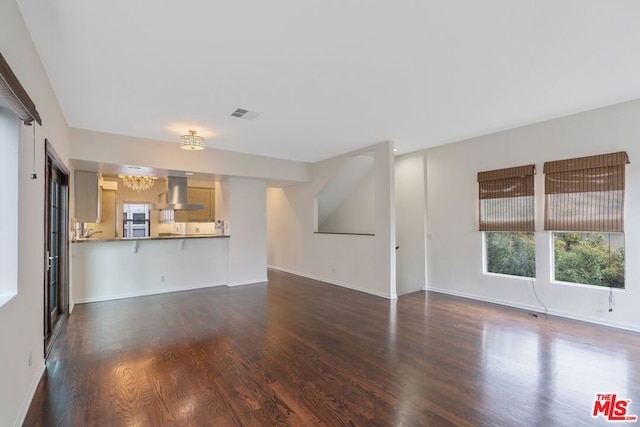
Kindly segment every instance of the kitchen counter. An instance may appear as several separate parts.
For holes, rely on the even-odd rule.
[[[126,241],[145,241],[154,240],[187,239],[212,238],[228,238],[231,236],[229,235],[201,234],[189,234],[185,235],[179,234],[173,234],[169,235],[164,235],[153,237],[127,237],[100,239],[102,238],[97,237],[73,239],[72,242],[75,243],[86,243],[103,242]]]
[[[199,234],[195,235],[164,236],[148,238],[90,239],[77,241],[71,248],[72,265],[71,270],[72,284],[70,297],[73,304],[79,303],[92,302],[224,285],[228,284],[228,250],[231,240],[228,235],[211,235]]]

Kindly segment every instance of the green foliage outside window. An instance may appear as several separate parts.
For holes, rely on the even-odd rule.
[[[619,288],[624,288],[624,246],[621,241],[617,246],[605,240],[605,235],[601,233],[554,233],[555,261],[555,280],[569,282]],[[613,235],[621,239],[622,235]]]
[[[560,281],[618,288],[624,288],[624,263],[625,255],[622,234],[612,234],[613,242],[609,235],[601,233],[554,233],[555,263],[555,280]],[[525,277],[535,277],[535,245],[533,233],[497,232],[486,232],[487,272]]]
[[[535,242],[533,233],[507,232],[486,232],[487,271],[493,273],[526,277],[535,277]]]

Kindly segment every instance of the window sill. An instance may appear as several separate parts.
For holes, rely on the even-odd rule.
[[[324,235],[346,235],[365,236],[375,236],[375,234],[371,233],[360,233],[340,232],[321,232],[317,231],[313,233],[315,234]]]
[[[611,288],[615,292],[625,292],[625,288],[620,288],[605,286],[600,285],[586,284],[571,282],[552,280],[551,283],[553,285],[561,285],[575,287],[593,289],[598,289],[603,290],[608,292]]]
[[[0,308],[2,307],[17,295],[17,293],[11,293],[7,294],[0,294]]]
[[[529,277],[513,275],[506,274],[500,273],[488,272],[486,271],[482,273],[487,276],[501,277],[505,278],[514,279],[518,279],[528,281],[528,282],[532,281],[536,281],[536,277]]]

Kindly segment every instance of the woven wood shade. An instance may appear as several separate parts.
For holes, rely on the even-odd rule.
[[[483,172],[478,173],[479,193],[479,231],[505,231],[530,232],[535,230],[534,205],[534,184],[535,164]]]
[[[6,100],[12,109],[25,124],[28,124],[35,120],[41,126],[41,118],[33,102],[1,54],[0,55],[0,96]]]
[[[548,162],[544,164],[545,182],[545,230],[569,231],[624,232],[624,211],[625,165],[630,163],[626,151],[607,154]]]

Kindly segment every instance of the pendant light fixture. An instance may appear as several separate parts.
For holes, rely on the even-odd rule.
[[[123,175],[119,175],[119,177],[122,181],[125,186],[138,192],[147,190],[151,188],[154,184],[156,177],[146,176]]]
[[[181,149],[192,150],[200,150],[204,149],[204,137],[198,136],[196,130],[189,130],[189,135],[182,135],[180,139],[181,140],[180,145]]]

